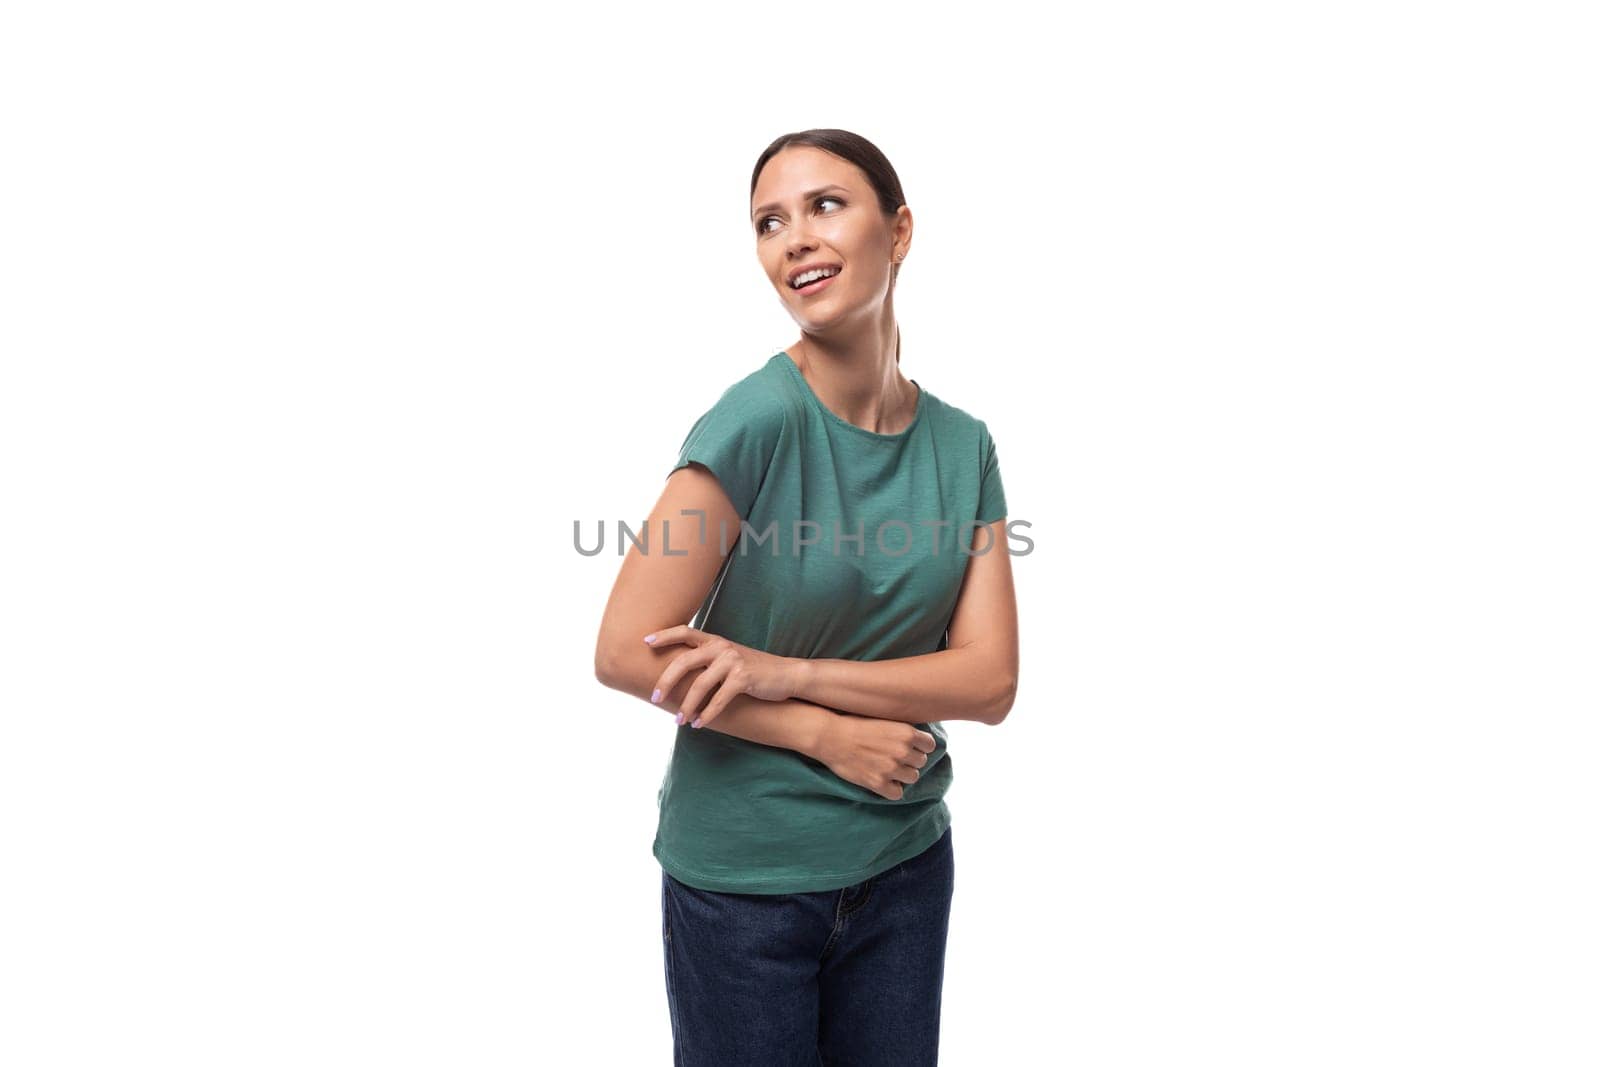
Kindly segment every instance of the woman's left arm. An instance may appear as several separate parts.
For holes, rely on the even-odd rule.
[[[1019,663],[1018,620],[1004,517],[975,532],[972,551],[950,625],[948,649],[911,657],[873,661],[833,659],[798,660],[796,698],[859,714],[914,723],[966,719],[997,725],[1008,715],[1015,695]],[[989,551],[976,554],[987,542]]]
[[[752,650],[685,627],[672,627],[657,634],[658,646],[682,640],[703,643],[672,662],[662,676],[661,690],[669,691],[683,673],[697,666],[708,666],[700,693],[691,692],[682,707],[690,724],[698,717],[709,723],[733,697],[744,691],[768,700],[796,698],[854,714],[911,723],[965,719],[996,725],[1005,719],[1013,703],[1018,678],[1019,646],[1017,612],[1004,517],[975,531],[970,556],[950,626],[946,650],[903,658],[871,661],[782,657]]]

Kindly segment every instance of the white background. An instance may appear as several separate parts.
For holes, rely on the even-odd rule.
[[[1597,833],[1597,263],[1596,38],[1573,5],[1395,3],[1116,5],[1058,9],[990,4],[946,16],[915,5],[551,10],[508,4],[13,5],[0,20],[0,613],[1,1060],[9,1064],[651,1064],[671,1061],[652,832],[672,719],[593,680],[592,641],[619,560],[574,552],[572,520],[643,519],[694,417],[797,332],[758,270],[746,213],[754,158],[781,132],[836,125],[872,138],[899,168],[917,225],[897,294],[907,374],[992,426],[1013,517],[1030,520],[1037,551],[1015,561],[1023,632],[1021,693],[1004,725],[951,724],[957,884],[944,995],[943,1063],[961,1065],[1593,1064],[1600,1058]]]

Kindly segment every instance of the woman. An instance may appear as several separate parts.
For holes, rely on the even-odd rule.
[[[953,885],[945,719],[1000,723],[1011,708],[1018,670],[1018,637],[997,452],[985,424],[902,375],[892,291],[912,237],[912,219],[893,168],[872,143],[840,129],[781,136],[760,155],[752,177],[751,218],[758,259],[802,336],[730,387],[693,425],[640,540],[625,558],[599,632],[595,673],[604,684],[659,704],[681,727],[661,790],[654,854],[662,866],[662,944],[677,1064],[936,1064],[945,942]]]

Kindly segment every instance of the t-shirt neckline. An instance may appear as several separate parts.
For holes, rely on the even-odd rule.
[[[784,363],[811,405],[826,419],[848,430],[867,438],[891,442],[905,440],[920,424],[927,402],[927,393],[914,378],[908,378],[917,388],[917,400],[912,419],[905,429],[897,433],[889,434],[875,432],[856,425],[836,414],[823,403],[803,376],[797,364],[786,350],[780,350],[774,357]]]

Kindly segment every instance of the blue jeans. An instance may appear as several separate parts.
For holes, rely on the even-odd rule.
[[[662,871],[663,949],[676,1067],[816,1067],[823,1065],[930,1067],[937,1064],[943,965],[955,875],[950,829],[918,856],[843,890],[775,895],[723,893],[692,888]]]

